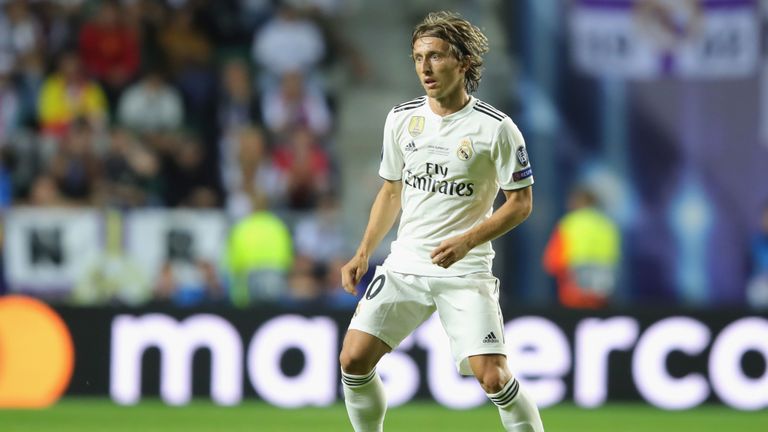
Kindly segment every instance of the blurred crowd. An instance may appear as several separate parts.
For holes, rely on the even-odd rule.
[[[151,284],[154,299],[187,304],[221,300],[244,306],[260,300],[297,305],[325,303],[350,305],[340,294],[338,269],[346,247],[339,224],[337,190],[339,183],[334,144],[335,116],[339,102],[327,79],[329,72],[341,70],[353,80],[366,74],[365,62],[337,29],[345,6],[343,0],[5,0],[0,10],[0,207],[98,207],[118,209],[157,208],[218,209],[226,213],[231,224],[225,277],[210,263],[194,263],[194,288],[184,292],[187,271],[169,262]]]

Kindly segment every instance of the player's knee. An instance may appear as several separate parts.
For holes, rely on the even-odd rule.
[[[486,393],[490,394],[494,394],[499,392],[503,389],[507,382],[511,377],[506,374],[499,368],[488,368],[476,376],[481,386]]]
[[[340,355],[339,360],[341,368],[345,373],[356,375],[364,375],[371,371],[374,366],[364,353],[359,350],[347,349],[343,349]]]

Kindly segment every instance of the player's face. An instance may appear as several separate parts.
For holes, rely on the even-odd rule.
[[[464,90],[465,66],[454,56],[450,52],[450,44],[445,40],[433,37],[423,37],[416,40],[413,46],[413,57],[416,71],[422,85],[426,92],[428,97],[440,100],[454,97]]]

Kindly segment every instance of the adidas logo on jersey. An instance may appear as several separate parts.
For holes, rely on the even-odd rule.
[[[491,332],[483,339],[483,343],[498,343],[498,340],[493,332]]]
[[[415,145],[414,141],[411,141],[406,145],[404,150],[407,152],[410,152],[417,151],[416,145]]]

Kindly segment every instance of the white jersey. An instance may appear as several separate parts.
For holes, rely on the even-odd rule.
[[[381,164],[378,174],[386,180],[403,181],[402,198],[402,213],[396,240],[392,242],[390,254],[383,265],[388,269],[401,273],[428,276],[456,276],[490,271],[494,254],[490,241],[473,248],[462,260],[446,269],[432,263],[430,254],[443,240],[461,234],[488,219],[492,215],[494,201],[499,189],[516,190],[533,184],[532,172],[522,135],[510,118],[490,105],[472,97],[467,105],[458,112],[442,117],[431,111],[426,95],[393,107],[385,122]]]

